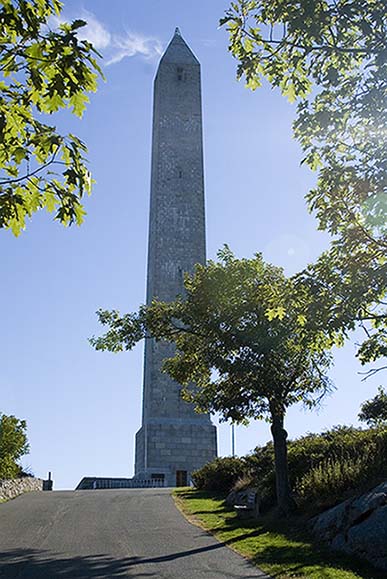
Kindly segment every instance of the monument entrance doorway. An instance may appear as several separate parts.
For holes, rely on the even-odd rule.
[[[188,484],[188,482],[187,471],[183,470],[177,470],[176,473],[176,486],[178,487],[187,486]]]

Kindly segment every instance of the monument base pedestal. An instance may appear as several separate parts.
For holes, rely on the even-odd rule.
[[[135,478],[146,479],[163,479],[165,482],[164,486],[187,486],[191,484],[192,473],[217,456],[216,428],[208,419],[196,423],[189,421],[179,424],[173,421],[169,422],[159,422],[144,424],[136,434],[136,447]]]

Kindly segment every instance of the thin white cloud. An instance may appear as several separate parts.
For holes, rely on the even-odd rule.
[[[112,35],[98,19],[90,11],[83,10],[80,16],[81,19],[86,21],[87,25],[79,29],[78,36],[81,40],[86,40],[92,43],[97,50],[105,49],[111,45],[112,41]]]
[[[104,56],[106,66],[111,65],[119,62],[125,58],[138,56],[146,59],[150,59],[159,56],[162,52],[162,44],[157,38],[151,37],[147,37],[139,33],[131,32],[127,32],[123,35],[111,33],[102,22],[100,22],[94,14],[83,9],[81,12],[70,17],[64,16],[50,18],[50,26],[56,27],[63,22],[79,19],[86,21],[87,25],[79,29],[78,36],[81,40],[88,40]]]
[[[159,40],[151,37],[145,37],[139,34],[131,33],[126,33],[126,36],[113,36],[112,43],[113,53],[107,61],[107,65],[113,64],[119,62],[126,57],[132,57],[138,55],[148,59],[158,56],[162,53],[162,47]]]

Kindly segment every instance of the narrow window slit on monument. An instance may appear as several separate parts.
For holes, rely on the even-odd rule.
[[[177,69],[177,77],[178,81],[184,80],[183,79],[183,68],[179,67]]]

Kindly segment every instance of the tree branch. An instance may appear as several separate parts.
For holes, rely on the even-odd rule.
[[[25,179],[29,179],[37,174],[49,166],[53,164],[61,165],[65,165],[67,164],[62,161],[57,161],[55,160],[56,154],[57,153],[55,153],[50,161],[38,168],[34,171],[30,173],[26,173],[24,176],[17,178],[12,179],[8,179],[0,181],[0,186],[3,185],[7,185],[7,184],[19,182]]]
[[[337,52],[345,54],[367,54],[371,55],[378,52],[378,49],[358,48],[352,47],[348,48],[340,47],[336,45],[329,45],[331,44],[321,45],[307,46],[294,42],[290,42],[282,38],[281,40],[265,39],[264,38],[257,40],[256,36],[244,28],[240,29],[244,35],[259,43],[271,45],[277,45],[288,46],[302,50],[307,53],[319,51],[324,52]]]
[[[374,368],[365,372],[358,372],[359,375],[364,375],[364,378],[362,378],[362,382],[366,381],[368,378],[383,370],[385,370],[387,369],[387,365],[378,368]]]

